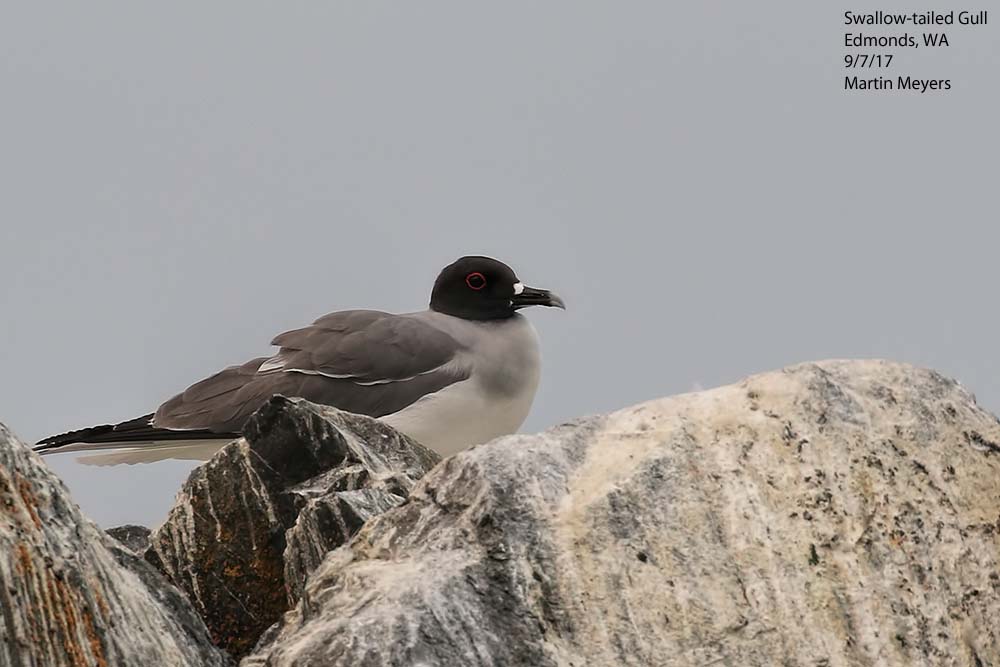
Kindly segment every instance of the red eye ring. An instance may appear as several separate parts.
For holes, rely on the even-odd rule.
[[[487,282],[485,276],[479,272],[472,272],[465,277],[465,282],[469,288],[475,291],[479,291],[486,287]]]

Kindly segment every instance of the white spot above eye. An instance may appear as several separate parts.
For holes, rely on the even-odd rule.
[[[514,295],[519,295],[523,292],[524,288],[524,287],[523,283],[519,282],[518,282],[513,285]]]

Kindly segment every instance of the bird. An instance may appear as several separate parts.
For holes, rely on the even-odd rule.
[[[541,358],[538,334],[520,309],[531,306],[566,307],[562,299],[551,291],[525,286],[508,265],[489,256],[463,256],[441,270],[434,283],[428,309],[399,315],[376,310],[344,310],[321,316],[308,326],[281,333],[270,342],[278,351],[219,371],[163,402],[154,412],[122,422],[85,428],[43,438],[33,448],[42,454],[106,450],[80,459],[84,464],[103,465],[146,463],[166,459],[206,460],[223,445],[237,437],[252,414],[276,394],[303,399],[379,419],[444,457],[518,430],[529,413],[540,379]]]

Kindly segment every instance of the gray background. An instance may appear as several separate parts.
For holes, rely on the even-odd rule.
[[[561,292],[571,309],[529,313],[542,335],[546,370],[526,431],[668,394],[735,381],[750,373],[828,357],[887,357],[930,366],[963,380],[986,406],[999,407],[996,288],[998,109],[998,28],[950,29],[951,49],[899,52],[900,73],[951,76],[954,89],[948,94],[891,93],[863,96],[842,91],[843,11],[836,3],[574,3],[348,3],[271,7],[241,3],[64,5],[49,14],[32,3],[6,8],[0,24],[0,327],[0,417],[26,439],[144,413],[195,379],[265,351],[272,335],[330,311],[360,306],[403,311],[423,308],[438,268],[464,253],[486,253],[510,262],[525,282]],[[89,515],[105,524],[160,521],[189,465],[176,463],[106,469],[83,468],[66,456],[49,458]]]

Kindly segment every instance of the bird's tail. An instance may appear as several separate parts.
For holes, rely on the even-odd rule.
[[[116,424],[99,425],[47,437],[36,443],[33,450],[42,454],[115,450],[111,452],[80,458],[81,463],[96,465],[113,465],[121,463],[141,463],[167,459],[206,459],[227,442],[240,436],[236,433],[218,433],[205,429],[192,429],[184,430],[159,428],[152,425],[153,413]]]

